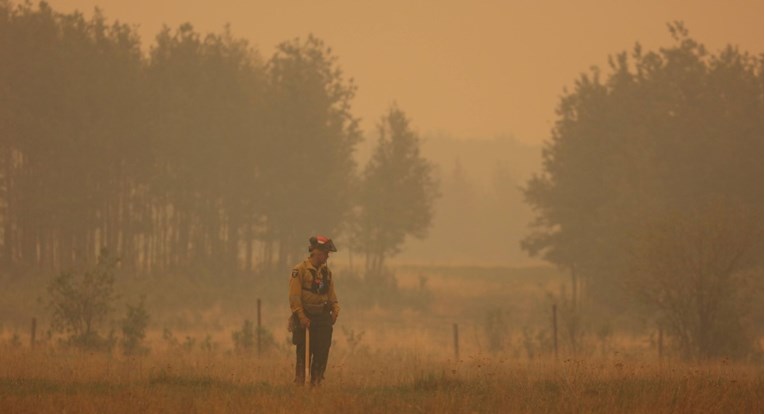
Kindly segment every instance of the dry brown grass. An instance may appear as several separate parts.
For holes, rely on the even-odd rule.
[[[458,361],[403,351],[378,351],[346,357],[342,352],[332,355],[325,384],[318,388],[291,385],[292,359],[287,352],[277,352],[263,358],[217,353],[190,352],[156,353],[147,357],[135,358],[45,350],[6,350],[0,355],[0,412],[17,413],[64,412],[90,413],[155,412],[193,412],[216,413],[242,412],[287,413],[304,412],[351,413],[414,412],[438,413],[507,412],[559,412],[645,413],[680,412],[759,413],[763,411],[763,380],[761,367],[722,363],[691,365],[674,363],[654,364],[617,360],[597,360],[525,361],[479,356],[468,357]]]
[[[618,330],[605,344],[590,332],[580,356],[572,359],[560,332],[560,360],[551,359],[551,350],[536,349],[543,358],[528,359],[522,336],[523,328],[549,329],[550,315],[548,292],[556,292],[565,277],[527,272],[505,274],[503,269],[411,269],[398,273],[400,291],[411,300],[425,299],[420,307],[404,301],[345,308],[335,329],[326,382],[318,389],[292,385],[294,347],[287,346],[286,318],[288,311],[285,301],[264,301],[263,325],[276,342],[263,357],[233,354],[232,332],[241,329],[244,319],[255,320],[254,300],[204,306],[189,299],[183,307],[149,308],[153,320],[146,344],[152,351],[147,357],[125,358],[116,349],[113,355],[79,353],[65,350],[39,333],[37,341],[47,341],[32,352],[28,348],[28,322],[15,326],[8,325],[0,337],[0,413],[72,412],[76,413],[189,412],[212,413],[252,412],[263,413],[506,413],[699,413],[761,413],[763,409],[763,366],[722,362],[694,364],[657,360],[657,349],[649,339],[650,331]],[[508,319],[501,352],[488,355],[485,315],[493,309],[502,309]],[[459,323],[461,359],[454,359],[452,326]],[[163,328],[171,328],[176,344],[163,339]],[[210,353],[203,351],[201,345],[207,337],[215,345]],[[341,298],[364,294],[345,286]],[[13,333],[19,334],[21,345],[9,339]],[[350,331],[364,338],[353,343]],[[194,346],[183,346],[187,338],[194,338]],[[228,291],[220,297],[237,297]],[[195,297],[187,292],[182,297]]]

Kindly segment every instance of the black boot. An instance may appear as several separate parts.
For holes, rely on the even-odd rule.
[[[315,371],[311,371],[311,384],[312,386],[316,386],[320,385],[324,378],[323,373]]]
[[[305,366],[304,361],[299,358],[297,360],[295,371],[295,376],[294,383],[298,385],[304,385],[305,381]]]

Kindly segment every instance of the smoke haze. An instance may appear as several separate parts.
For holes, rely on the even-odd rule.
[[[556,116],[554,111],[565,86],[571,86],[573,80],[594,65],[606,68],[608,55],[631,49],[637,41],[650,50],[669,44],[667,24],[677,20],[685,22],[692,36],[715,51],[730,43],[755,54],[763,51],[763,2],[755,0],[712,1],[679,0],[613,1],[604,0],[566,1],[415,1],[358,2],[353,0],[309,1],[265,1],[247,2],[232,0],[191,2],[174,0],[53,0],[48,3],[65,14],[80,9],[87,17],[98,6],[107,18],[137,26],[146,49],[164,24],[172,28],[189,21],[199,33],[220,32],[229,23],[234,36],[246,38],[267,58],[279,42],[313,33],[333,48],[347,76],[354,78],[359,88],[353,103],[353,112],[362,118],[362,129],[371,132],[380,115],[394,101],[407,111],[420,133],[441,133],[464,139],[487,138],[510,133],[523,142],[537,144],[548,138]]]

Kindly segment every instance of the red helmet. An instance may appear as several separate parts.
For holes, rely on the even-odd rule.
[[[336,252],[337,250],[333,242],[330,238],[320,235],[309,238],[309,252],[315,249],[319,249],[332,252]]]

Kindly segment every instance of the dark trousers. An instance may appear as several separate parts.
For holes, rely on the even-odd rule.
[[[311,321],[310,328],[310,366],[311,384],[319,384],[324,378],[332,337],[333,328],[331,316],[329,312],[318,315],[307,315]],[[302,328],[298,328],[301,333],[297,336],[293,342],[296,342],[296,369],[295,382],[301,384],[305,382],[305,330]]]

